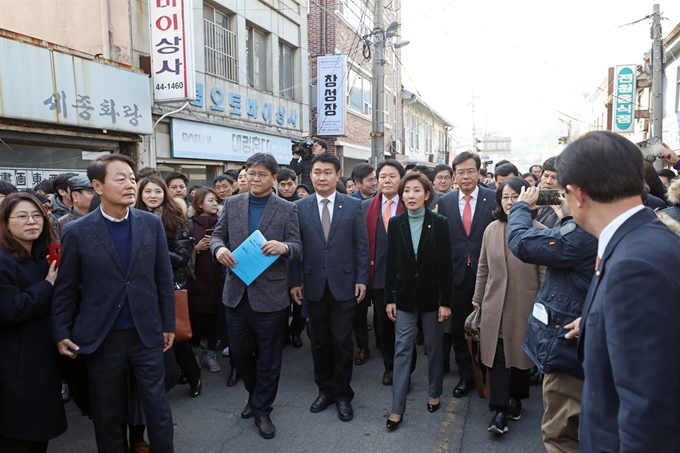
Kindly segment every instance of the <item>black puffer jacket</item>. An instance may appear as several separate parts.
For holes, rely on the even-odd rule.
[[[190,273],[188,264],[191,259],[193,247],[193,242],[189,234],[188,229],[180,227],[172,238],[167,237],[167,242],[174,279],[175,284],[177,288],[184,288]]]
[[[597,239],[578,226],[572,218],[566,217],[557,223],[554,229],[543,229],[533,228],[530,207],[526,202],[518,202],[512,206],[508,220],[507,232],[509,249],[519,259],[527,263],[546,266],[547,270],[544,281],[534,303],[542,305],[547,313],[547,325],[532,314],[529,318],[530,330],[522,348],[543,373],[565,373],[580,379],[584,377],[582,366],[578,358],[577,340],[564,338],[567,331],[564,326],[581,316],[585,300],[592,278],[594,277],[598,243]]]

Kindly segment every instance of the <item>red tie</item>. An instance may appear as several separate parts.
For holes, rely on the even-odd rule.
[[[471,195],[467,195],[463,197],[466,201],[466,203],[463,212],[462,222],[466,233],[469,237],[471,231],[472,221],[472,217],[470,201],[473,197]],[[467,261],[468,266],[471,262],[471,258],[468,253]]]
[[[391,209],[391,205],[393,202],[393,200],[386,200],[382,218],[384,225],[385,231],[387,232],[388,231],[388,227],[389,221],[392,215]]]

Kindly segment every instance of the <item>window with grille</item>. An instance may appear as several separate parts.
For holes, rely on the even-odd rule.
[[[230,31],[230,17],[210,6],[203,4],[204,28],[205,72],[234,82],[238,82],[238,78],[237,41],[236,34]]]
[[[294,96],[294,76],[293,72],[294,56],[294,50],[290,47],[284,44],[279,44],[279,88],[281,96],[292,99]]]

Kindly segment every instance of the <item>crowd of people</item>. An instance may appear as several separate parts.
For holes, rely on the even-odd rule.
[[[680,159],[667,146],[660,156],[674,169],[653,170],[637,147],[616,133],[594,132],[574,141],[561,154],[523,172],[509,161],[497,162],[492,175],[474,152],[459,153],[450,166],[404,166],[394,159],[356,165],[348,179],[340,176],[341,164],[322,139],[315,140],[309,155],[294,154],[289,168],[280,168],[272,154],[256,153],[239,169],[217,176],[212,187],[194,185],[180,172],[163,175],[152,167],[135,171],[134,161],[122,154],[105,155],[90,164],[86,177],[67,173],[23,192],[0,182],[0,346],[0,452],[45,452],[49,441],[68,429],[63,404],[71,398],[92,421],[99,452],[173,452],[173,420],[166,392],[177,384],[187,384],[190,398],[202,395],[202,371],[221,372],[220,356],[229,357],[228,387],[242,382],[249,395],[240,416],[252,420],[264,439],[276,436],[273,416],[285,344],[302,347],[305,330],[310,340],[316,395],[309,395],[312,414],[334,405],[341,422],[354,419],[352,371],[370,359],[368,311],[373,305],[373,330],[384,368],[379,381],[392,387],[392,406],[385,425],[392,432],[402,425],[417,359],[416,344],[426,345],[428,381],[422,407],[432,414],[440,408],[444,374],[452,372],[451,349],[458,377],[452,397],[464,398],[475,390],[487,398],[493,415],[486,429],[499,437],[509,431],[508,421],[519,421],[532,383],[541,382],[544,410],[541,433],[547,452],[608,451],[677,452],[680,444],[680,361],[673,347],[680,342],[680,285],[672,272],[680,266]],[[271,264],[245,283],[235,251],[259,233],[265,239],[258,245]],[[176,341],[175,296],[186,289],[192,338]],[[560,190],[557,204],[539,205],[540,190]],[[469,330],[477,321],[478,337]],[[648,287],[664,289],[650,295]]]

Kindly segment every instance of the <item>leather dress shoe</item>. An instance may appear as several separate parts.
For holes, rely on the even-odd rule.
[[[274,437],[276,432],[274,424],[268,416],[263,417],[255,417],[255,424],[258,428],[260,436],[266,439],[270,439]]]
[[[430,404],[428,401],[427,406],[428,412],[432,413],[436,412],[439,408],[440,407],[440,403],[434,404]]]
[[[360,348],[359,351],[355,357],[354,361],[355,365],[361,365],[366,363],[371,354],[370,353],[370,349],[367,347],[363,347],[365,348]]]
[[[388,417],[386,424],[386,428],[391,431],[397,430],[399,426],[403,420],[404,416],[402,413],[400,420],[396,421],[390,420]]]
[[[386,371],[385,371],[382,378],[382,384],[385,385],[392,385],[393,383],[393,371],[388,371],[390,370]]]
[[[467,396],[472,390],[475,386],[474,382],[472,381],[461,380],[456,386],[453,391],[453,396],[459,398]]]
[[[299,348],[303,346],[303,342],[300,336],[298,335],[293,335],[291,341],[293,347],[295,348]]]
[[[235,367],[232,367],[230,373],[230,374],[226,382],[227,387],[232,387],[237,385],[240,379],[240,378],[237,371]]]
[[[198,385],[195,387],[190,386],[190,388],[189,393],[191,397],[195,397],[194,398],[199,396],[202,390],[202,382],[203,381],[199,380]]]
[[[331,397],[322,394],[318,396],[316,400],[314,401],[310,407],[310,411],[313,413],[318,413],[323,411],[331,405],[332,401]]]
[[[249,403],[247,403],[241,413],[241,418],[246,419],[252,418],[254,414],[253,414],[251,406]]]
[[[338,418],[342,421],[349,421],[353,419],[353,410],[350,401],[337,401],[336,405],[338,412]]]

